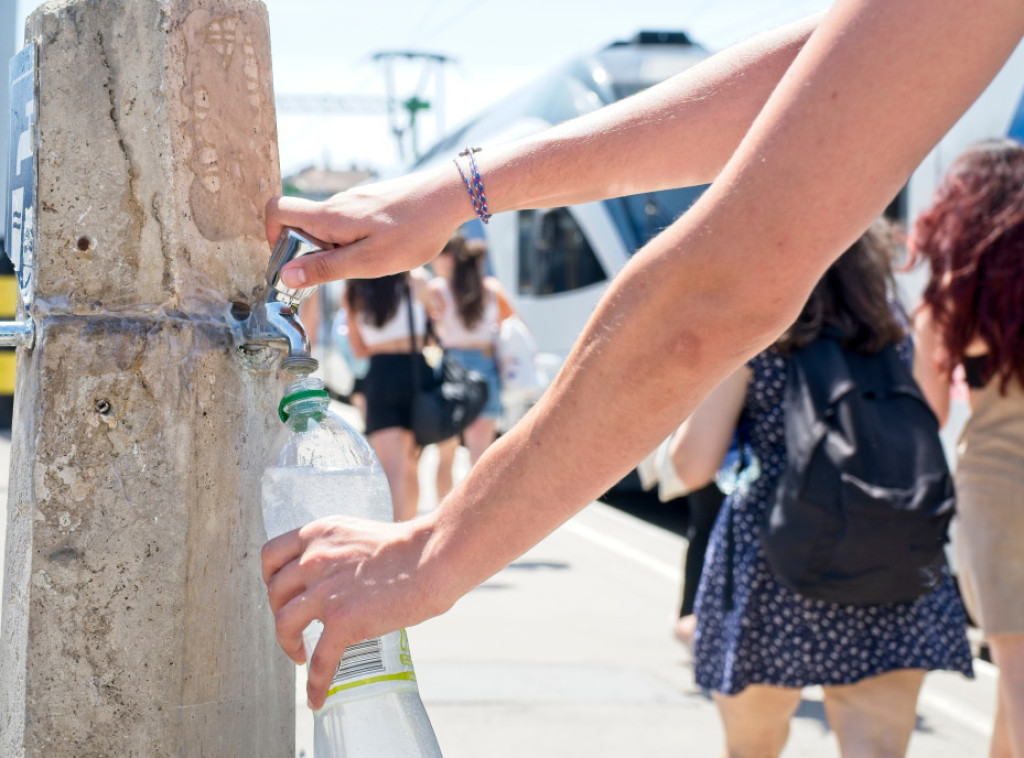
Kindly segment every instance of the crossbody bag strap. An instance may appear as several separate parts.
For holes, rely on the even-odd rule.
[[[411,361],[410,361],[413,386],[414,390],[420,386],[418,364],[416,358],[418,351],[416,344],[416,338],[414,326],[414,321],[411,291],[408,283],[405,283],[404,290],[407,302],[407,313],[409,329]]]

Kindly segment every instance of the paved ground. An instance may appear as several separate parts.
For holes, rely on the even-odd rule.
[[[409,631],[422,694],[446,758],[523,758],[718,756],[722,744],[714,705],[693,685],[685,651],[669,634],[678,594],[684,541],[679,536],[599,503],[591,505],[522,558],[458,602],[451,612]],[[910,748],[910,758],[967,758],[984,756],[994,700],[993,667],[980,662],[974,682],[949,674],[930,674],[921,700],[919,723]],[[825,722],[819,691],[808,690],[794,722],[786,758],[826,758],[839,755]],[[304,678],[300,669],[297,693],[297,755],[312,756],[311,717],[304,704]],[[0,501],[5,503],[10,446],[9,436],[0,436]],[[422,465],[425,507],[430,507],[433,458],[428,450]],[[5,518],[0,520],[0,539],[4,533]]]
[[[461,601],[448,616],[428,622],[410,632],[424,698],[447,758],[534,756],[718,756],[722,743],[714,709],[706,695],[694,687],[685,653],[668,632],[677,597],[682,539],[595,503],[519,561]],[[994,691],[990,667],[982,666],[977,681],[969,682],[956,675],[931,674],[921,703],[919,723],[910,756],[984,756]],[[838,756],[824,719],[820,693],[809,689],[795,721],[787,756]]]
[[[521,758],[718,756],[722,745],[716,712],[707,695],[694,686],[686,652],[669,633],[678,598],[684,539],[601,503],[594,503],[505,570],[461,600],[448,614],[415,627],[409,633],[422,695],[446,758]],[[930,673],[920,702],[918,726],[909,751],[910,758],[968,758],[985,756],[995,693],[994,668],[980,661],[974,682],[954,674]],[[808,689],[795,720],[785,758],[823,758],[839,754],[825,720],[820,690]],[[297,752],[311,756],[311,719],[305,708],[301,671],[297,697]],[[421,507],[433,508],[432,481],[435,460],[429,447],[421,464]],[[464,457],[459,462],[464,472],[469,463]]]

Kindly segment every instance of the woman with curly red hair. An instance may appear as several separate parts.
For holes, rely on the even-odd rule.
[[[932,271],[914,322],[917,339],[916,377],[942,423],[947,419],[953,372],[963,366],[971,415],[958,440],[956,477],[958,504],[952,530],[956,564],[968,609],[987,637],[999,673],[998,702],[990,752],[991,758],[1024,758],[1024,604],[1019,600],[1024,589],[1024,370],[1024,146],[1014,140],[1004,139],[976,143],[955,161],[937,191],[932,206],[918,218],[910,239],[911,263],[926,259]]]

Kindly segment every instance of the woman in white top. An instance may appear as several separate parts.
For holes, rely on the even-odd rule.
[[[430,312],[440,343],[466,367],[479,372],[487,379],[488,401],[478,418],[465,429],[462,436],[469,451],[471,464],[475,463],[496,437],[496,423],[501,414],[499,377],[495,351],[500,322],[514,313],[497,279],[483,274],[487,248],[484,240],[467,240],[460,235],[455,235],[431,264],[437,276],[428,284]],[[438,499],[442,498],[452,489],[452,463],[459,440],[455,438],[439,444],[440,456],[437,479]]]
[[[422,349],[426,333],[427,317],[425,307],[426,279],[419,271],[383,277],[379,279],[347,280],[345,306],[348,317],[348,335],[353,354],[358,358],[369,358],[370,367],[363,383],[366,401],[366,435],[382,465],[389,481],[396,521],[407,520],[416,515],[419,493],[417,470],[420,451],[411,430],[411,405],[414,392],[414,375],[424,389],[431,383],[432,371],[423,358]],[[410,339],[410,307],[415,343]]]

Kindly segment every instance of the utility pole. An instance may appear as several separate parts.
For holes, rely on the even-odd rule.
[[[390,127],[398,148],[399,159],[404,162],[406,158],[405,141],[408,133],[412,160],[419,157],[417,117],[420,111],[433,110],[438,134],[443,134],[445,127],[444,117],[445,107],[444,99],[445,91],[444,84],[445,66],[456,62],[454,58],[440,54],[415,51],[383,51],[373,55],[373,60],[383,66],[384,72]],[[396,80],[396,62],[421,64],[419,79],[411,94],[403,98],[398,95],[398,84]],[[425,97],[433,81],[436,105]]]

